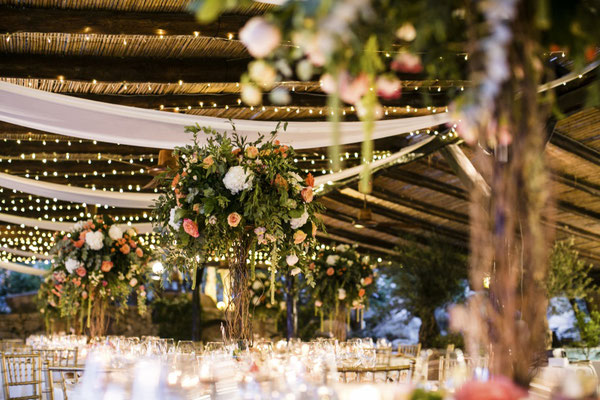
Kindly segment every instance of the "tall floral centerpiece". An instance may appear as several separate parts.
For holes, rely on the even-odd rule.
[[[109,320],[108,307],[114,306],[121,310],[127,307],[127,301],[131,293],[136,293],[138,312],[143,315],[146,310],[146,289],[144,285],[146,278],[149,253],[138,236],[135,229],[116,224],[114,218],[107,216],[95,216],[92,220],[77,222],[72,231],[57,241],[53,251],[53,263],[50,277],[44,284],[50,290],[45,290],[49,307],[58,308],[62,317],[72,321],[78,320],[80,329],[87,327],[91,336],[100,336],[106,332]]]
[[[293,160],[294,150],[276,140],[277,129],[267,138],[261,135],[252,143],[236,133],[220,133],[210,128],[194,126],[185,129],[194,134],[194,144],[174,149],[179,165],[165,192],[157,201],[155,212],[160,229],[167,267],[192,271],[210,258],[224,258],[229,260],[232,296],[227,315],[229,334],[234,339],[250,338],[249,308],[251,297],[248,282],[254,271],[256,251],[268,252],[271,284],[275,281],[276,267],[281,259],[286,259],[286,266],[297,267],[310,256],[316,245],[315,237],[319,223],[315,214],[321,207],[312,201],[314,180],[311,174],[303,178]],[[206,145],[198,145],[198,135],[206,135]],[[310,281],[313,275],[306,271]],[[272,301],[275,293],[271,290]]]
[[[314,299],[315,312],[319,314],[322,322],[325,315],[329,320],[339,322],[332,329],[335,336],[344,340],[346,332],[345,326],[349,324],[351,309],[356,310],[356,318],[360,320],[365,308],[368,304],[368,298],[374,292],[376,274],[374,270],[376,264],[371,262],[371,258],[367,255],[361,255],[357,252],[356,247],[345,244],[334,246],[322,246],[316,259],[309,265],[309,269],[313,271],[316,284],[310,291],[312,299]]]

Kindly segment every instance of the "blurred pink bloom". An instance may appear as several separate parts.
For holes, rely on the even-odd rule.
[[[241,41],[246,47],[251,55],[256,58],[263,58],[270,54],[275,48],[279,46],[281,39],[281,34],[278,28],[261,17],[254,17],[247,22],[244,27],[240,30],[239,35]]]

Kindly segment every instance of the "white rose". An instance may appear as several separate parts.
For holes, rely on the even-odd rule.
[[[74,259],[70,258],[65,261],[65,267],[70,274],[74,272],[79,266],[79,261],[78,261]]]
[[[230,168],[223,179],[223,182],[226,188],[234,195],[244,190],[251,188],[253,179],[253,173],[250,171],[246,171],[243,167],[239,166],[235,166]]]
[[[83,221],[78,221],[78,222],[74,224],[73,230],[76,231],[82,230],[85,222]]]
[[[363,264],[368,264],[370,261],[370,257],[368,256],[363,256],[362,261]]]
[[[294,172],[288,172],[289,177],[290,176],[299,183],[304,181],[300,175]]]
[[[252,84],[243,84],[241,91],[241,98],[245,104],[252,106],[256,106],[262,103],[262,93],[260,89],[256,85]]]
[[[307,221],[309,216],[305,209],[303,213],[300,218],[294,218],[290,219],[290,224],[292,229],[297,229],[305,225]]]
[[[329,255],[326,260],[326,263],[329,265],[334,265],[338,262],[339,258],[339,256],[335,255]]]
[[[180,229],[181,225],[181,221],[175,222],[175,216],[176,212],[178,209],[178,207],[175,207],[171,209],[170,213],[169,224],[173,229],[178,230]]]
[[[252,299],[252,303],[255,307],[256,306],[260,305],[260,298],[258,296],[254,296]]]
[[[110,228],[108,233],[110,238],[115,241],[122,238],[123,237],[123,233],[121,229],[116,225],[112,225]]]
[[[286,302],[282,301],[279,304],[281,310],[285,310],[286,308]]]
[[[346,297],[346,293],[345,289],[341,288],[339,288],[338,291],[338,299],[340,300],[344,300]]]
[[[256,58],[263,58],[273,51],[279,44],[281,40],[281,33],[277,27],[271,24],[261,17],[254,17],[248,21],[239,33],[239,38],[246,47],[251,55]]]
[[[344,252],[348,250],[349,248],[349,246],[344,244],[340,244],[334,249],[338,252]]]
[[[252,287],[253,290],[257,291],[263,288],[264,287],[262,283],[259,281],[257,280],[253,282]]]
[[[277,76],[277,72],[272,66],[265,62],[261,60],[257,60],[250,63],[248,67],[248,72],[251,79],[255,82],[261,85],[265,85],[270,86],[275,82]]]
[[[298,258],[295,254],[291,254],[286,257],[286,261],[289,266],[291,266],[295,265],[298,261],[299,260]]]
[[[97,231],[93,232],[86,233],[85,240],[89,247],[93,250],[98,250],[102,249],[103,245],[104,236],[101,231]]]
[[[295,268],[291,270],[291,275],[294,276],[295,276],[301,273],[301,269],[298,267]]]
[[[131,237],[133,237],[137,236],[137,233],[135,229],[133,228],[131,228],[127,230],[127,234]]]

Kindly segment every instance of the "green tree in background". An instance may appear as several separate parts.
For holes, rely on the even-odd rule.
[[[582,348],[583,348],[586,355],[586,359],[590,360],[590,355],[591,349],[600,346],[600,312],[593,310],[590,312],[589,316],[575,307],[575,311],[577,324],[580,334],[580,341],[575,344]]]
[[[440,329],[435,318],[435,310],[451,303],[460,301],[464,295],[467,276],[467,254],[437,238],[430,238],[424,245],[418,244],[406,245],[398,248],[399,255],[391,265],[387,266],[385,272],[396,284],[392,295],[401,297],[405,299],[405,306],[411,314],[419,318],[422,322],[419,333],[419,339],[423,346],[432,346],[437,342],[440,334]]]
[[[560,296],[564,296],[570,300],[579,299],[584,299],[591,294],[598,291],[598,287],[593,283],[593,279],[589,275],[592,265],[586,263],[579,257],[579,253],[574,248],[574,238],[555,242],[551,255],[547,281],[547,290],[549,298]]]

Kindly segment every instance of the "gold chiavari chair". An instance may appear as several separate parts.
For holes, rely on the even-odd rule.
[[[47,375],[48,379],[48,385],[46,399],[51,400],[57,399],[62,400],[68,400],[68,395],[70,391],[75,385],[79,383],[79,380],[84,371],[84,367],[62,366],[51,366],[46,364]],[[56,396],[57,390],[60,390],[62,396]]]
[[[31,347],[26,345],[21,339],[5,339],[0,342],[0,353],[6,354],[19,353],[27,353],[31,352]]]
[[[419,357],[419,356],[421,349],[421,343],[420,343],[416,345],[399,345],[398,347],[398,351],[397,356],[406,358],[414,360]]]
[[[2,376],[4,396],[5,400],[42,400],[42,366],[40,354],[2,354]]]
[[[338,367],[338,373],[340,374],[342,382],[346,383],[354,381],[355,382],[392,382],[401,383],[410,381],[411,371],[411,367],[408,365],[402,365],[400,366],[392,366],[360,367]]]
[[[78,348],[73,349],[42,349],[34,351],[42,357],[44,382],[43,391],[46,399],[54,400],[55,396],[55,388],[62,390],[62,398],[67,400],[67,384],[78,380],[78,376],[72,372],[60,370],[52,370],[53,368],[64,367],[76,367],[78,359]]]
[[[392,352],[392,348],[390,347],[385,347],[383,348],[377,348],[376,351],[376,366],[390,366],[391,362]]]

